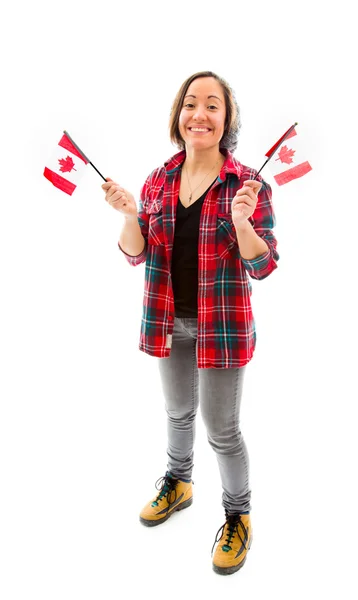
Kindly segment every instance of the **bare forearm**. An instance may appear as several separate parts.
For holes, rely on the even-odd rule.
[[[119,243],[124,252],[132,256],[138,256],[143,250],[145,246],[145,240],[141,232],[137,217],[125,218],[123,226],[119,238]]]
[[[251,260],[265,253],[269,250],[268,246],[264,240],[257,235],[254,229],[248,219],[245,223],[235,228],[241,257],[244,259]]]

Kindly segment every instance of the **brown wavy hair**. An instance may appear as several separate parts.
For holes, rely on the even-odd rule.
[[[239,132],[241,127],[240,110],[236,100],[235,93],[226,81],[215,73],[211,71],[202,71],[194,74],[187,78],[181,86],[175,98],[171,108],[169,124],[170,139],[172,143],[176,145],[181,149],[185,149],[185,143],[179,131],[179,119],[185,96],[190,85],[195,79],[206,77],[212,77],[221,85],[224,96],[226,108],[226,114],[224,132],[218,147],[227,149],[233,152],[237,147]]]

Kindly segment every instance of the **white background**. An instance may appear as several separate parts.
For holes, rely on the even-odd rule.
[[[0,502],[1,596],[3,600],[113,600],[117,598],[191,598],[202,592],[208,598],[228,597],[281,599],[356,598],[357,519],[356,466],[357,343],[356,246],[357,199],[355,135],[357,98],[354,94],[356,34],[349,1],[335,3],[278,1],[208,3],[202,2],[94,3],[58,2],[14,3],[3,11],[0,30],[2,61],[1,126],[1,339]],[[224,521],[218,468],[198,412],[195,454],[193,506],[154,530],[142,527],[138,520],[140,509],[155,493],[155,482],[166,470],[166,418],[156,359],[138,351],[145,265],[131,268],[116,246],[124,218],[105,203],[101,177],[89,166],[72,198],[56,189],[41,174],[65,128],[103,175],[124,185],[137,196],[147,174],[178,150],[168,142],[168,121],[171,103],[183,80],[196,71],[210,69],[227,79],[236,92],[243,124],[236,156],[242,163],[260,169],[265,153],[294,121],[314,171],[279,189],[266,166],[262,174],[272,186],[280,267],[266,280],[252,282],[258,340],[255,355],[246,372],[240,424],[250,453],[254,540],[245,568],[228,578],[212,573],[210,552],[217,531]]]

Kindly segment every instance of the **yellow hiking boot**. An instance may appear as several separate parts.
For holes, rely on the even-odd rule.
[[[225,509],[226,517],[226,523],[218,530],[212,550],[212,555],[215,544],[223,540],[217,547],[213,559],[213,569],[216,573],[224,575],[232,574],[241,568],[246,561],[247,553],[250,548],[252,540],[252,529],[251,525],[250,514],[237,514],[229,515]],[[218,537],[221,531],[221,535],[218,539]]]
[[[188,483],[175,478],[168,472],[164,476],[157,480],[155,486],[159,493],[149,502],[145,505],[140,514],[140,520],[143,525],[150,526],[155,526],[164,522],[175,512],[186,508],[191,505],[193,500],[192,495],[192,481]]]

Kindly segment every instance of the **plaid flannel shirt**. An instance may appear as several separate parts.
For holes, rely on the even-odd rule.
[[[252,285],[248,276],[256,280],[264,279],[276,268],[279,257],[276,248],[277,242],[272,230],[276,222],[271,199],[271,188],[259,175],[257,180],[263,184],[259,193],[256,208],[249,220],[255,231],[268,245],[267,252],[251,260],[241,258],[236,233],[231,214],[231,203],[238,189],[242,187],[245,180],[252,179],[257,175],[257,171],[243,165],[227,150],[220,149],[226,158],[217,180],[204,199],[201,215],[198,248],[198,313],[197,368],[219,368],[242,367],[252,359],[256,343],[256,329],[251,304]],[[186,155],[184,150],[172,157],[148,176],[141,191],[138,213],[138,221],[145,240],[145,249],[137,256],[130,256],[118,245],[130,265],[135,266],[145,261],[145,274],[144,297],[139,346],[140,350],[150,355],[162,358],[170,356],[175,314],[171,274],[171,263],[174,235],[176,211],[180,186],[181,168]]]

